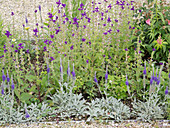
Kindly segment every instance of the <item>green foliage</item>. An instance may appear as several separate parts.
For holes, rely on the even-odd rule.
[[[142,43],[142,50],[145,52],[144,59],[148,59],[149,56],[150,58],[152,51],[152,49],[155,48],[156,50],[153,55],[153,60],[160,61],[166,61],[167,63],[168,53],[169,55],[168,49],[170,49],[169,38],[170,40],[170,31],[168,23],[170,19],[169,18],[168,13],[170,10],[170,8],[165,6],[165,7],[159,5],[161,4],[157,3],[154,3],[154,2],[149,5],[150,6],[154,5],[153,6],[153,8],[146,8],[146,3],[142,4],[144,5],[138,9],[136,9],[135,13],[135,17],[137,17],[136,23],[136,27],[138,28],[136,35],[137,36],[142,33],[141,39]],[[146,23],[150,18],[150,25]],[[149,0],[148,3],[150,3]],[[138,11],[140,10],[141,12]],[[158,41],[161,40],[163,41]]]

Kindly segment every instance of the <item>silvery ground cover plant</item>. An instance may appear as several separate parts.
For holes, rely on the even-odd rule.
[[[3,25],[3,17],[0,18],[0,65],[1,71],[0,88],[1,92],[0,97],[0,125],[8,123],[17,123],[37,121],[45,121],[58,119],[58,121],[67,120],[83,120],[87,121],[104,120],[113,120],[120,121],[132,119],[150,122],[151,121],[163,119],[170,119],[170,99],[169,95],[170,81],[170,21],[168,14],[170,8],[165,4],[163,0],[149,0],[139,7],[135,1],[126,0],[126,1],[119,0],[111,1],[104,0],[100,2],[81,0],[72,0],[72,9],[70,12],[67,4],[67,0],[59,0],[52,6],[57,6],[57,11],[52,7],[47,14],[41,14],[41,5],[34,10],[36,22],[34,29],[29,27],[29,19],[20,19],[24,21],[22,33],[16,33],[14,27]],[[14,24],[16,12],[9,12]],[[47,15],[47,17],[43,22],[42,15]],[[23,35],[24,40],[18,35]],[[41,21],[37,20],[39,16]],[[34,33],[32,36],[31,31]]]

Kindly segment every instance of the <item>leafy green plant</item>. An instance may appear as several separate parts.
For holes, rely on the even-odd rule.
[[[166,6],[160,6],[160,3],[156,1],[151,3],[152,4],[146,5],[146,3],[143,3],[143,6],[137,9],[136,8],[135,15],[136,19],[137,19],[135,23],[136,23],[136,27],[139,29],[137,30],[135,35],[137,36],[142,33],[143,33],[141,38],[142,42],[142,49],[145,52],[144,59],[148,59],[149,55],[150,57],[153,49],[154,47],[156,50],[153,55],[153,60],[156,60],[157,62],[162,61],[167,61],[168,54],[168,49],[170,49],[169,40],[170,35],[169,32],[170,32],[169,25],[169,20],[168,13],[170,8]],[[151,8],[146,8],[146,6],[148,6]],[[150,3],[149,0],[148,3]],[[154,7],[151,7],[152,6]]]

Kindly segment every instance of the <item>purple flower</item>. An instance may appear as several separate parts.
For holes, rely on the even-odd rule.
[[[141,40],[139,40],[139,43],[141,43]]]
[[[26,51],[28,53],[30,53],[28,48]]]
[[[89,60],[86,60],[87,65],[89,62]]]
[[[141,10],[138,11],[141,12]]]
[[[70,50],[73,50],[73,46],[74,48],[73,44],[70,48]]]
[[[127,47],[125,50],[126,51],[128,51]]]
[[[129,85],[128,78],[127,77],[127,73],[126,75],[126,81],[125,83],[128,87]]]
[[[169,74],[169,80],[170,78],[170,72]]]
[[[66,5],[66,4],[62,4],[62,5],[65,9]]]
[[[10,80],[9,75],[7,70],[7,81],[9,84]]]
[[[14,44],[12,44],[11,47],[14,48]]]
[[[87,40],[84,38],[82,38],[82,41],[85,42]]]
[[[105,35],[107,35],[107,32],[102,33]]]
[[[111,5],[110,3],[108,7],[110,10],[112,6]]]
[[[10,34],[11,36],[12,34],[11,35],[9,31],[6,31],[5,35],[9,38]]]
[[[118,22],[117,18],[116,20],[115,18],[115,22]]]
[[[60,2],[60,0],[57,2],[56,1],[56,5],[57,3],[59,8],[60,4],[63,4]]]
[[[49,74],[50,70],[48,63],[47,66],[47,74]]]
[[[135,27],[134,27],[131,29],[135,29]]]
[[[36,23],[36,26],[38,26],[38,23]]]
[[[33,11],[36,13],[37,13],[37,10]]]
[[[38,33],[36,32],[40,32],[36,29],[38,28],[34,29],[33,28],[33,32]]]
[[[28,21],[27,16],[26,18],[25,16],[26,23],[27,25]]]
[[[107,22],[111,22],[111,18],[109,18],[108,17]]]
[[[11,12],[11,16],[15,15],[14,14],[14,12]]]
[[[70,75],[70,69],[69,62],[68,60],[68,64],[67,73],[69,77]]]
[[[156,51],[156,49],[154,48],[151,50]]]
[[[18,52],[18,50],[15,50],[15,52]]]
[[[2,70],[2,80],[5,81],[6,79],[6,77],[4,73],[4,70]]]
[[[163,65],[163,63],[161,62],[158,64]]]
[[[11,87],[13,91],[15,87],[15,86],[13,82],[13,79],[11,77],[11,84],[12,82]]]
[[[80,5],[80,6],[82,9],[84,5],[83,4],[82,2]]]
[[[120,32],[119,28],[118,30],[117,28],[117,32]]]
[[[39,10],[41,13],[41,6],[39,4]]]
[[[112,30],[110,29],[108,31],[110,34]]]
[[[157,82],[157,85],[161,84],[160,83],[160,78],[158,78],[156,82]]]
[[[17,45],[21,47],[23,43],[20,43]]]
[[[130,9],[133,10],[134,10],[134,6]]]
[[[5,49],[4,52],[5,53],[9,50]]]
[[[91,41],[87,42],[91,45]]]
[[[53,61],[55,59],[53,57],[49,57],[52,59],[49,61]]]
[[[54,35],[50,35],[51,38],[54,38]]]
[[[107,81],[108,77],[108,73],[106,68],[105,80]]]
[[[165,91],[165,95],[169,94],[168,93],[168,86],[167,86]]]
[[[72,74],[74,79],[76,77],[74,69],[74,62],[73,64],[73,69]]]
[[[67,41],[65,41],[65,44],[67,44]]]
[[[2,86],[1,94],[4,95],[4,88]]]
[[[26,112],[25,118],[29,118],[30,116],[25,108],[25,114]]]
[[[129,26],[129,29],[131,29],[131,26]]]
[[[98,83],[96,76],[96,71],[95,73],[94,80],[97,85]]]
[[[153,81],[152,76],[150,79],[150,85],[152,85]]]

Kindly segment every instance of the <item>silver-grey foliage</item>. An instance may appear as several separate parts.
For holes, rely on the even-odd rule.
[[[68,84],[67,83],[61,84],[60,82],[60,91],[58,90],[56,91],[58,92],[53,95],[54,96],[49,96],[52,100],[57,110],[57,114],[59,115],[56,115],[62,119],[66,119],[65,118],[74,116],[75,117],[79,119],[81,119],[85,116],[87,108],[89,107],[85,105],[86,101],[85,99],[84,101],[82,94],[73,94],[72,91],[73,87],[68,87]],[[64,91],[64,86],[67,89],[65,90]]]
[[[90,108],[88,112],[89,118],[88,117],[87,121],[90,121],[94,119],[95,118],[99,119],[99,117],[102,117],[102,119],[112,119],[118,121],[122,121],[122,120],[130,118],[130,108],[115,98],[114,97],[110,97],[108,98],[96,99],[91,101],[91,103],[88,103],[89,107]]]
[[[23,117],[24,119],[24,117],[23,113],[20,112],[20,108],[18,106],[18,109],[15,109],[13,106],[13,100],[11,95],[1,95],[0,98],[0,125],[7,123],[13,123],[24,122]]]
[[[146,100],[145,102],[141,101],[136,101],[136,100],[132,103],[133,107],[133,115],[137,118],[135,119],[145,121],[149,122],[153,120],[159,119],[163,119],[164,118],[163,116],[164,114],[162,106],[163,105],[160,101],[159,102],[160,98],[155,92],[155,94],[153,93],[151,94],[150,94],[149,98],[144,97],[144,100]]]

